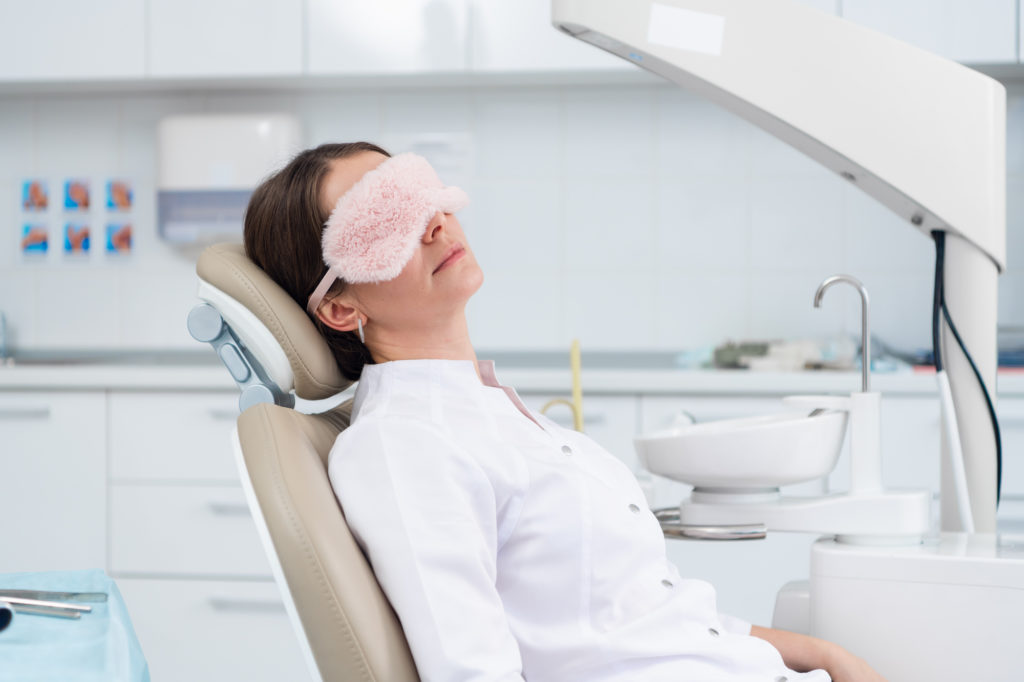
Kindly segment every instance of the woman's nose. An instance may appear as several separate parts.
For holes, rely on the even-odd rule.
[[[424,233],[423,238],[423,243],[430,243],[435,240],[446,227],[446,221],[445,214],[439,211],[434,214]]]

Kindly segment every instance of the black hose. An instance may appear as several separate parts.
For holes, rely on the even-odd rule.
[[[996,499],[997,509],[1001,499],[1002,461],[1001,433],[994,405],[985,383],[975,362],[969,352],[953,321],[944,296],[944,257],[945,233],[937,230],[932,232],[936,245],[935,291],[934,295],[932,325],[933,345],[933,353],[937,372],[943,369],[940,347],[940,313],[945,320],[955,340],[966,358],[983,393],[992,425],[996,449],[997,478],[996,489]]]

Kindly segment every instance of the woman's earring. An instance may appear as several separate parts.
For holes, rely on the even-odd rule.
[[[358,331],[359,337],[361,342],[365,344],[365,339],[361,317],[357,317]]]

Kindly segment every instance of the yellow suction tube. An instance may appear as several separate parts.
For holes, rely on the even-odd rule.
[[[573,339],[570,350],[570,363],[572,379],[572,397],[571,402],[561,398],[551,399],[540,410],[542,414],[546,414],[547,410],[554,405],[563,404],[570,408],[572,412],[574,429],[583,433],[584,426],[582,398],[580,346],[578,339]]]

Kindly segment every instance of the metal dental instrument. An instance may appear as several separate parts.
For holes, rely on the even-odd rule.
[[[6,601],[5,597],[11,597],[36,600],[68,602],[87,602],[94,603],[107,601],[109,595],[104,592],[60,592],[24,589],[8,589],[0,588],[0,601]]]
[[[1,600],[11,606],[16,613],[27,613],[37,615],[47,615],[68,618],[79,618],[82,613],[88,613],[92,611],[92,607],[69,603],[11,597],[5,597]]]

